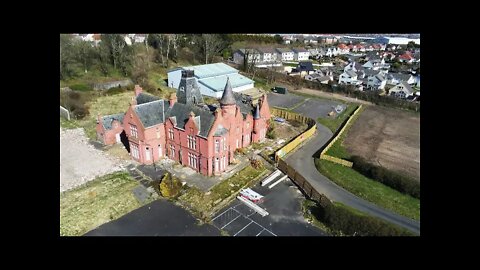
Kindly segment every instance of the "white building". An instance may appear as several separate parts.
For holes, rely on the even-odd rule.
[[[413,90],[409,84],[405,82],[401,82],[394,87],[389,90],[389,95],[392,96],[400,98],[406,98],[411,95],[413,94]]]
[[[295,48],[293,49],[294,55],[294,60],[297,61],[301,61],[308,60],[309,58],[310,53],[305,49],[303,48]]]
[[[178,89],[180,82],[182,70],[194,70],[194,76],[200,89],[202,95],[204,95],[216,98],[221,98],[228,77],[234,92],[238,92],[250,89],[254,87],[254,81],[242,75],[235,69],[223,63],[210,64],[176,68],[168,71],[168,86],[173,88]]]
[[[381,73],[378,74],[374,76],[370,76],[368,77],[367,88],[373,90],[382,90],[385,88],[386,84],[386,80],[385,76]]]
[[[252,63],[254,60],[256,64],[257,63],[261,61],[261,54],[258,50],[254,49],[240,49],[236,51],[235,51],[233,55],[235,63],[240,65],[243,64],[246,53],[248,56],[248,60],[247,58],[248,63]]]
[[[348,70],[344,72],[339,76],[339,84],[349,84],[358,85],[362,83],[362,82],[358,80],[358,76],[355,72],[351,70]]]
[[[282,62],[283,61],[293,61],[294,59],[294,52],[291,50],[287,48],[277,48],[276,50],[278,54],[277,59],[280,58]],[[281,57],[278,57],[279,56]]]
[[[273,62],[277,61],[277,52],[272,48],[260,48],[258,49],[257,49],[260,54],[261,63],[262,62]]]

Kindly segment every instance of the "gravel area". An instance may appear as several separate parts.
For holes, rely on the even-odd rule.
[[[130,164],[132,161],[124,161],[109,155],[102,151],[94,148],[90,143],[84,132],[83,128],[73,129],[64,129],[60,128],[60,192],[68,190],[92,180],[97,177],[117,171],[124,170],[126,165]]]

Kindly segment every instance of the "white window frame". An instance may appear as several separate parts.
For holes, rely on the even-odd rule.
[[[217,139],[215,139],[215,153],[219,153],[220,151],[220,141]]]
[[[130,131],[131,135],[135,138],[138,138],[138,130],[136,126],[132,124],[130,124]]]
[[[169,128],[169,139],[172,139],[173,141],[174,137],[174,133],[173,128]]]

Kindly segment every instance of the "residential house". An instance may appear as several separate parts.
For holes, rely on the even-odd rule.
[[[355,72],[361,71],[365,69],[362,65],[357,62],[350,62],[349,64],[344,67],[344,71],[351,70]]]
[[[297,67],[297,71],[300,72],[300,76],[302,77],[306,75],[311,74],[315,72],[315,70],[313,67],[312,62],[307,61],[305,62],[299,62],[298,66]]]
[[[339,49],[338,54],[343,55],[341,54],[346,54],[350,51],[349,50],[348,46],[342,43],[343,44],[339,44],[337,47],[338,51]]]
[[[117,116],[100,117],[97,126],[97,132],[104,130],[112,124],[112,128],[118,128],[118,123],[123,122],[123,132],[127,136],[131,158],[143,164],[151,164],[163,158],[168,158],[192,169],[197,172],[207,176],[218,175],[226,171],[228,165],[234,161],[234,154],[235,150],[265,139],[271,115],[266,95],[264,95],[256,106],[243,102],[239,95],[233,92],[229,81],[227,81],[221,98],[219,108],[211,109],[203,104],[202,97],[194,76],[194,71],[184,70],[182,74],[181,84],[176,94],[172,94],[168,100],[159,99],[140,103],[139,98],[142,91],[140,87],[135,88],[135,97],[122,119]],[[111,144],[111,141],[102,140],[106,144]],[[105,118],[108,123],[103,123]]]
[[[301,61],[308,60],[309,58],[309,53],[306,49],[302,48],[295,48],[293,49],[294,55],[294,60],[297,61]]]
[[[413,94],[413,90],[409,84],[404,81],[403,81],[399,83],[394,87],[389,90],[389,95],[392,96],[399,98],[406,98],[411,95]]]
[[[259,48],[256,50],[260,53],[261,57],[260,56],[261,62],[267,62],[265,63],[274,62],[277,60],[277,54],[275,50],[276,49],[264,47],[263,48]]]
[[[401,82],[403,81],[409,84],[414,84],[415,82],[415,78],[414,76],[410,74],[398,73],[388,73],[386,77],[387,79],[387,84],[392,85],[396,85]]]
[[[352,70],[348,70],[344,72],[339,76],[339,84],[349,84],[358,85],[362,83],[362,82],[358,80],[358,75]]]
[[[364,68],[370,69],[377,70],[381,68],[385,65],[385,60],[382,58],[378,59],[370,60],[363,65]]]
[[[367,89],[374,90],[383,90],[385,87],[387,82],[385,77],[383,73],[379,73],[379,74],[373,76],[369,76],[368,78]]]
[[[294,59],[294,52],[288,48],[277,48],[276,50],[278,54],[277,59],[281,59],[281,61],[293,61]]]
[[[181,77],[184,70],[194,70],[194,78],[200,88],[201,94],[216,98],[220,98],[223,94],[224,87],[228,79],[234,92],[238,92],[254,88],[254,81],[240,74],[238,70],[223,63],[212,63],[214,64],[199,65],[195,66],[181,67],[170,70],[167,72],[168,80],[168,86],[177,89],[180,87]]]
[[[401,54],[398,58],[400,62],[409,63],[413,63],[413,62],[415,59],[412,54],[411,52],[407,51],[405,53]]]
[[[247,62],[249,63],[253,63],[251,62],[257,63],[261,61],[261,54],[258,50],[249,48],[250,49],[240,49],[234,52],[233,54],[234,62],[237,64],[242,65],[244,62],[246,56],[247,58]]]

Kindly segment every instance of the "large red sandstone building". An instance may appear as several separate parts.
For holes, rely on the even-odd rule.
[[[135,97],[126,113],[99,117],[96,128],[98,138],[108,145],[120,142],[122,135],[127,137],[131,157],[141,163],[150,164],[164,157],[177,161],[181,164],[187,166],[204,175],[220,175],[233,160],[236,149],[248,146],[253,142],[259,142],[265,138],[270,118],[270,112],[266,94],[261,98],[255,107],[240,95],[233,92],[228,79],[222,96],[219,102],[221,107],[215,108],[204,104],[202,96],[193,75],[193,71],[182,71],[182,78],[176,94],[172,94],[168,100],[163,100],[151,95],[143,93],[139,86],[135,86]]]

